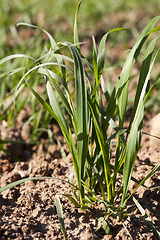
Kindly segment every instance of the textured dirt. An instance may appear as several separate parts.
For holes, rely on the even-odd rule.
[[[48,180],[41,180],[29,181],[5,191],[0,196],[0,218],[1,222],[0,239],[63,239],[63,238],[55,206],[55,195],[59,194],[62,203],[64,215],[67,239],[106,239],[130,239],[121,222],[116,222],[114,218],[110,220],[109,224],[112,230],[113,236],[107,236],[102,228],[94,234],[94,230],[98,223],[96,219],[104,215],[104,206],[99,204],[95,205],[92,209],[88,209],[86,213],[78,211],[70,201],[60,195],[63,193],[70,193],[70,188],[68,184],[58,180],[46,179]],[[1,151],[0,154],[0,187],[5,186],[7,184],[26,177],[45,176],[50,176],[68,180],[69,174],[72,167],[72,160],[58,126],[53,122],[50,127],[56,137],[49,147],[46,139],[42,137],[40,145],[30,148],[29,145],[16,144],[6,144],[6,149],[15,156],[21,160],[21,162],[14,161],[13,158]],[[136,167],[134,171],[134,175],[138,180],[142,180],[152,168],[142,164],[156,164],[160,159],[160,145],[158,140],[145,136],[139,153],[136,162]],[[159,188],[152,190],[142,187],[136,192],[135,196],[151,219],[155,223],[156,228],[160,230],[160,193]],[[157,239],[148,225],[143,219],[136,208],[130,216],[123,220],[133,239]],[[0,126],[0,134],[3,139],[6,135],[8,140],[24,140],[27,142],[28,137],[26,129],[20,130],[21,125],[26,119],[26,115],[25,110],[22,110],[17,119],[17,123],[15,127],[6,128],[3,120]],[[144,124],[146,132],[158,133],[160,118],[158,114],[155,119],[150,121],[145,118]],[[160,173],[158,172],[146,182],[146,186],[150,187],[156,186],[160,186]],[[57,143],[57,138],[61,143],[62,147],[68,157],[62,159],[59,147]],[[131,209],[135,206],[132,200],[128,202],[128,208]],[[131,182],[130,191],[132,191],[136,186],[135,182]]]

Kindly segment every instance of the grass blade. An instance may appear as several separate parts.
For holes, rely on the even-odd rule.
[[[0,65],[6,62],[6,61],[18,58],[28,58],[34,60],[32,61],[37,61],[35,59],[29,56],[22,54],[15,54],[8,56],[0,60]]]
[[[104,166],[105,176],[106,183],[107,187],[108,201],[110,202],[112,198],[112,194],[111,187],[109,184],[111,177],[110,167],[109,154],[108,152],[109,150],[107,145],[105,145],[105,141],[104,139],[102,130],[99,123],[99,118],[96,111],[95,106],[92,102],[89,96],[88,98],[88,102],[90,109],[92,113],[94,124],[95,129],[97,136],[97,137],[102,154]]]
[[[97,60],[98,70],[98,81],[100,81],[103,71],[104,67],[105,57],[105,46],[106,40],[108,36],[110,33],[124,30],[128,30],[124,28],[116,28],[114,29],[113,29],[104,35],[99,45]],[[98,86],[99,82],[98,83],[97,81],[96,86]]]
[[[152,57],[154,50],[156,42],[158,41],[160,37],[155,38],[157,39],[152,40],[150,44],[148,46],[147,50],[146,50],[142,65],[139,77],[138,85],[133,108],[130,120],[129,129],[130,129],[131,124],[135,115],[139,102],[139,101],[143,87],[145,81],[147,77],[148,73],[150,70],[150,66],[152,59]],[[153,63],[152,61],[152,65],[153,67]],[[158,53],[157,51],[156,56]]]
[[[0,193],[4,191],[20,184],[28,181],[37,180],[53,179],[54,180],[62,181],[70,185],[71,183],[65,180],[59,178],[53,177],[34,177],[32,178],[24,178],[19,180],[6,185],[6,186],[0,188]],[[79,189],[75,186],[75,185],[71,185],[74,187],[78,190],[81,190]]]
[[[61,203],[59,198],[57,194],[55,197],[55,199],[56,207],[59,220],[63,234],[65,240],[66,240],[65,226],[64,223],[63,213]]]
[[[116,108],[116,102],[118,98],[119,121],[119,128],[121,129],[123,126],[126,109],[128,96],[128,88],[130,72],[138,56],[143,45],[150,33],[157,31],[159,31],[159,28],[155,28],[153,31],[153,28],[155,24],[160,18],[160,16],[156,17],[150,21],[142,32],[140,36],[131,51],[126,61],[118,80],[112,92],[106,111],[108,115],[112,116]]]
[[[99,226],[93,231],[95,232],[99,230],[101,226],[103,228],[107,235],[112,235],[112,233],[107,222],[104,218],[105,217],[100,217],[99,219],[98,217],[98,221],[101,223],[99,228]]]
[[[65,67],[62,66],[66,64],[64,64],[63,56],[62,58],[61,53],[58,46],[56,42],[51,35],[52,34],[50,34],[45,30],[41,28],[34,25],[29,24],[25,23],[18,23],[17,26],[21,25],[23,26],[27,26],[38,29],[44,32],[48,37],[50,41],[51,45],[54,51],[55,49],[58,54],[56,55],[55,55],[59,64],[62,74],[62,75],[65,80],[66,71]]]
[[[126,201],[128,201],[128,200],[136,191],[139,187],[145,183],[145,181],[155,174],[156,171],[160,170],[160,160],[156,166],[154,166],[154,167],[151,171],[139,184],[135,189],[129,196]]]
[[[71,186],[71,190],[76,199],[78,199],[76,192],[73,186],[74,185],[73,180],[73,172],[74,168],[73,166],[70,172],[69,179],[70,184],[71,182],[70,188]]]
[[[78,157],[79,169],[80,177],[83,181],[85,166],[85,162],[87,154],[88,148],[88,117],[87,98],[87,92],[85,80],[85,73],[80,54],[76,47],[72,46],[69,45],[74,61],[74,71],[75,77],[76,105],[76,116],[78,132],[77,143]]]
[[[107,221],[104,220],[102,223],[103,228],[105,232],[109,235],[113,234],[112,233],[107,222]]]
[[[155,45],[158,39],[157,37],[156,39],[152,40],[147,49],[145,54],[143,63],[142,64],[142,72],[144,71],[143,69],[146,69],[145,75],[143,72],[143,75],[140,74],[141,77],[139,81],[141,82],[142,80],[142,87],[140,83],[141,91],[141,93],[139,93],[135,96],[139,98],[134,100],[139,104],[135,105],[137,106],[135,115],[134,119],[130,133],[126,150],[126,159],[124,164],[123,175],[124,188],[123,190],[122,203],[124,202],[127,195],[128,187],[129,189],[129,184],[133,169],[134,164],[140,144],[142,132],[143,111],[143,102],[145,97],[147,84],[150,76],[150,72],[153,65],[154,59],[151,64],[151,59]]]
[[[72,203],[78,208],[80,208],[82,206],[79,204],[78,203],[71,195],[65,194],[61,194],[66,197],[70,200],[71,200]]]
[[[44,74],[48,76],[48,80],[50,83],[50,85],[52,85],[58,94],[65,107],[69,114],[73,116],[72,110],[71,109],[70,104],[69,104],[67,99],[62,91],[55,81],[51,76],[47,69],[44,69],[43,71],[43,75]],[[51,95],[53,96],[54,92],[50,89],[50,87],[48,88],[52,91]],[[48,92],[49,94],[49,91]]]
[[[67,89],[67,86],[66,81],[54,72],[50,70],[40,67],[38,70],[39,73],[44,74],[48,76],[50,76],[54,79],[55,79],[64,86],[65,89]]]
[[[144,218],[146,220],[150,227],[153,231],[155,235],[159,240],[160,238],[160,233],[155,227],[151,220],[143,208],[140,204],[133,195],[133,200],[139,210]]]
[[[77,18],[80,6],[82,1],[81,0],[78,4],[75,15],[74,30],[74,44],[80,43],[79,42],[79,40],[77,26]],[[77,46],[77,47],[80,51],[80,46],[78,45]]]
[[[124,30],[127,30],[123,28],[116,28],[114,29],[113,29],[104,35],[100,42],[98,52],[98,54],[96,48],[94,41],[94,37],[93,40],[94,46],[93,53],[94,67],[95,75],[95,79],[96,81],[94,86],[93,93],[92,92],[93,97],[95,96],[97,89],[98,86],[101,79],[104,68],[105,58],[105,46],[106,40],[109,34],[113,32]],[[97,59],[97,63],[95,62]]]

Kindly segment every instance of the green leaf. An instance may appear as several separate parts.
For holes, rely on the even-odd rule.
[[[98,71],[97,56],[98,54],[96,46],[95,38],[92,36],[93,46],[93,66],[94,70],[95,84],[98,83]]]
[[[104,166],[105,177],[107,188],[108,198],[108,200],[109,202],[112,198],[112,194],[111,185],[109,185],[109,184],[111,177],[111,171],[110,166],[109,155],[108,146],[106,145],[105,144],[103,133],[99,123],[99,116],[97,116],[97,112],[96,111],[95,106],[92,102],[92,101],[88,95],[88,102],[90,109],[92,113],[94,124],[95,129],[97,136],[97,137],[102,154]]]
[[[135,115],[139,102],[141,95],[144,84],[149,74],[151,70],[151,66],[153,66],[152,56],[153,56],[155,46],[160,37],[155,38],[157,39],[152,40],[150,44],[149,44],[145,53],[141,68],[139,78],[136,94],[133,108],[130,120],[129,129],[130,129],[131,124]],[[149,94],[151,94],[152,90],[151,90]],[[157,56],[158,52],[158,50],[156,54]],[[152,65],[151,63],[152,60]],[[155,57],[154,58],[155,60]]]
[[[150,227],[153,231],[155,235],[159,240],[160,238],[160,233],[155,227],[153,223],[143,208],[140,204],[133,195],[133,200],[139,210],[144,218],[146,220]]]
[[[97,88],[101,79],[102,74],[104,69],[105,57],[105,46],[106,40],[109,34],[113,32],[124,30],[128,30],[124,28],[116,28],[114,29],[113,29],[104,35],[100,42],[98,51],[98,55],[96,52],[97,52],[95,47],[94,46],[93,55],[94,64],[95,78],[96,82],[94,87],[92,95],[93,95],[93,97],[95,96]],[[95,63],[96,57],[97,59],[97,63]]]
[[[80,6],[82,1],[81,0],[78,4],[75,15],[74,30],[74,44],[80,43],[79,42],[79,40],[77,26],[77,18]],[[77,46],[77,47],[80,51],[80,46],[78,45]]]
[[[157,87],[158,86],[160,85],[160,79],[159,77],[149,90],[146,95],[144,100],[143,104],[145,104],[149,97],[152,93]]]
[[[66,133],[68,134],[68,125],[65,119],[64,115],[56,97],[55,98],[55,94],[50,83],[48,79],[46,77],[46,86],[48,95],[50,102],[50,103],[54,112],[58,118],[60,122],[60,127],[63,126],[63,129],[64,127]]]
[[[60,200],[57,194],[55,197],[56,208],[59,220],[63,234],[65,240],[66,240],[65,227],[64,223],[63,212]]]
[[[111,235],[112,235],[112,233],[107,222],[104,220],[103,220],[102,224],[103,228],[106,233],[106,234]]]
[[[94,230],[94,232],[97,232],[101,227],[101,225],[97,226]]]
[[[72,46],[69,45],[74,61],[74,69],[75,81],[76,101],[76,116],[78,132],[77,143],[78,155],[78,159],[80,178],[83,180],[85,168],[85,162],[88,149],[88,118],[87,97],[87,92],[85,79],[85,75],[84,68],[82,63],[81,56],[78,51],[76,47]]]
[[[76,192],[73,186],[74,185],[73,182],[73,173],[74,167],[72,167],[70,173],[69,178],[69,182],[73,185],[70,185],[71,189],[72,192],[76,199],[78,199]]]
[[[53,75],[51,76],[50,72],[46,69],[44,69],[43,71],[43,75],[44,74],[48,76],[48,79],[50,83],[54,88],[56,91],[56,92],[59,96],[65,107],[69,114],[73,116],[73,114],[69,103],[68,102],[68,101],[64,94],[60,88],[57,84],[53,77]],[[53,90],[52,93],[53,94],[54,94]]]
[[[107,108],[106,113],[112,117],[114,112],[116,108],[116,103],[118,99],[119,123],[120,130],[123,126],[125,115],[127,103],[128,95],[128,88],[130,72],[138,56],[143,45],[150,33],[157,31],[159,31],[159,28],[152,29],[157,21],[160,19],[160,15],[151,20],[147,25],[141,34],[131,51],[127,59],[120,75],[112,92]]]
[[[138,150],[139,150],[142,132],[143,111],[143,104],[146,92],[146,89],[150,75],[151,70],[154,62],[154,59],[151,63],[151,60],[154,48],[158,38],[152,40],[147,49],[144,58],[142,65],[142,70],[143,74],[140,74],[140,82],[139,87],[137,90],[138,94],[136,94],[135,102],[137,102],[136,107],[135,114],[133,122],[128,141],[126,151],[126,159],[124,164],[123,173],[123,178],[124,186],[123,190],[122,203],[124,202],[127,195],[127,193],[129,186],[130,181],[133,170],[133,168],[137,154]],[[139,92],[139,88],[141,89],[140,94]],[[146,71],[145,73],[143,72]]]
[[[62,181],[69,184],[72,184],[67,181],[59,178],[51,177],[34,177],[32,178],[24,178],[19,180],[6,185],[6,186],[0,188],[0,193],[6,190],[18,185],[27,181],[36,180],[52,179],[55,180]],[[76,186],[72,185],[78,190],[79,190]]]
[[[110,96],[110,95],[105,84],[103,77],[101,77],[101,85],[103,93],[107,101],[108,102],[109,102]]]
[[[111,235],[112,235],[112,233],[107,222],[104,218],[105,217],[102,217],[98,218],[98,221],[102,223],[97,227],[95,228],[94,232],[98,231],[102,226],[103,228],[106,233],[106,234]]]
[[[74,205],[78,208],[82,207],[81,206],[71,195],[65,194],[61,194],[66,197],[70,200],[71,200]]]
[[[98,81],[100,81],[103,71],[104,67],[105,57],[105,46],[106,40],[108,36],[110,33],[124,30],[128,30],[124,28],[116,28],[114,29],[113,29],[104,35],[100,42],[98,52],[97,62],[98,66]],[[96,84],[98,87],[99,82],[97,82]]]
[[[85,202],[89,204],[90,205],[92,205],[92,200],[91,202],[90,198],[85,195],[83,199],[84,201]]]
[[[44,74],[48,76],[50,76],[54,79],[55,79],[60,83],[61,83],[67,91],[67,88],[68,90],[66,81],[54,72],[50,70],[40,67],[38,70],[39,73]]]
[[[146,26],[142,32],[138,39],[139,41],[146,33],[147,35],[150,30],[151,32],[151,30],[159,19],[160,19],[160,16],[156,16],[155,18],[151,19],[151,20]]]
[[[34,67],[31,69],[26,73],[24,75],[20,80],[18,84],[16,89],[17,89],[24,83],[26,76],[27,76],[32,72],[35,70],[36,70],[41,67],[44,67],[49,65],[62,66],[67,68],[72,71],[70,68],[64,65],[54,62],[52,63],[39,64],[39,65]]]
[[[15,54],[8,56],[0,60],[0,65],[9,60],[15,59],[18,58],[28,58],[34,60],[32,61],[37,61],[35,59],[29,56],[22,54]]]
[[[127,202],[129,198],[133,195],[140,186],[144,184],[146,180],[147,180],[152,176],[154,175],[156,171],[160,170],[160,160],[157,165],[153,167],[153,168],[150,172],[138,185],[135,189],[129,196],[126,200],[126,202]]]
[[[119,128],[113,119],[101,108],[100,107],[100,112],[103,117],[115,131],[116,132],[115,134],[116,136],[120,136],[120,137],[122,141],[124,146],[126,146],[126,142],[123,136],[123,133],[126,132],[127,129],[121,129],[123,130],[119,129]],[[107,143],[111,140],[107,139],[106,143]],[[113,138],[113,137],[114,136],[110,137]]]
[[[48,37],[50,41],[51,45],[54,51],[55,49],[58,54],[56,55],[55,55],[59,64],[61,64],[58,66],[60,66],[63,77],[65,79],[66,72],[65,67],[62,66],[66,64],[64,64],[63,56],[62,58],[61,53],[57,44],[52,36],[45,30],[41,28],[30,24],[24,23],[18,23],[17,26],[21,25],[23,26],[27,26],[38,29],[44,32]]]

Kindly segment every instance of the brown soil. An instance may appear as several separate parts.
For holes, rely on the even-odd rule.
[[[64,239],[61,230],[55,207],[55,194],[70,193],[70,186],[62,181],[48,179],[42,180],[29,181],[5,191],[0,196],[0,202],[1,206],[0,211],[1,222],[0,239]],[[53,121],[51,128],[56,138],[60,141],[67,156],[64,160],[61,157],[60,150],[55,139],[53,139],[53,143],[48,147],[47,140],[42,138],[41,141],[47,143],[29,148],[29,145],[13,144],[6,144],[6,149],[15,156],[21,159],[21,162],[16,162],[10,157],[3,152],[0,152],[0,174],[1,178],[0,183],[1,188],[7,184],[26,177],[45,176],[50,176],[68,180],[69,175],[72,165],[72,160],[58,126]],[[94,229],[98,224],[97,219],[105,214],[103,205],[97,204],[92,209],[88,209],[86,213],[78,211],[70,201],[60,195],[63,208],[66,233],[68,239],[130,239],[121,222],[116,222],[113,217],[109,223],[113,236],[107,236],[102,228],[98,232],[94,233]],[[156,164],[160,158],[160,153],[158,148],[159,144],[156,140],[145,137],[136,161],[134,175],[138,180],[142,180],[152,168],[141,164],[147,163]],[[160,193],[159,189],[150,190],[142,187],[135,194],[136,199],[138,200],[154,223],[157,229],[160,229]],[[148,225],[144,220],[136,208],[132,214],[127,217],[124,222],[133,239],[157,239]],[[23,109],[17,117],[18,121],[15,128],[11,127],[5,129],[5,123],[3,120],[0,128],[0,132],[2,139],[5,133],[8,139],[17,140],[23,140],[27,141],[28,138],[26,129],[20,130],[22,124],[26,117],[26,113]],[[160,185],[160,175],[158,171],[151,179],[147,180],[146,184],[148,187]],[[160,120],[148,121],[146,118],[145,123],[145,128],[148,133],[151,130],[154,135],[155,124]],[[128,209],[131,209],[135,206],[132,200],[128,202]],[[130,191],[134,189],[136,185],[134,182],[131,182]]]

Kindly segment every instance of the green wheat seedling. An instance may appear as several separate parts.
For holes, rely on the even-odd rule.
[[[37,60],[33,59],[32,67],[27,71],[21,79],[17,87],[17,91],[25,83],[47,112],[56,120],[60,127],[69,149],[72,156],[74,170],[76,176],[77,186],[74,185],[73,172],[71,171],[69,182],[70,183],[72,195],[63,194],[77,207],[84,211],[96,202],[100,201],[104,204],[106,211],[105,217],[99,219],[100,224],[105,230],[107,234],[112,234],[107,221],[111,215],[117,216],[117,219],[121,219],[123,224],[123,219],[127,214],[127,202],[133,195],[138,188],[143,185],[145,187],[144,183],[150,177],[160,168],[160,162],[156,165],[148,175],[140,182],[132,176],[137,154],[141,144],[143,124],[144,106],[147,100],[160,81],[159,78],[151,87],[149,86],[150,74],[158,52],[154,50],[159,37],[152,40],[148,45],[144,54],[138,78],[138,83],[128,129],[124,129],[125,116],[127,108],[130,78],[130,73],[140,54],[141,50],[149,35],[160,30],[160,27],[153,28],[160,16],[153,18],[144,29],[127,57],[120,75],[112,91],[108,91],[103,76],[105,60],[105,46],[108,35],[114,32],[125,30],[120,28],[115,28],[103,36],[97,49],[94,37],[93,38],[93,66],[81,53],[80,43],[78,38],[77,21],[77,17],[80,5],[80,2],[75,13],[74,34],[74,40],[73,44],[68,42],[56,43],[52,36],[46,31],[35,26],[23,23],[22,25],[39,29],[47,34],[51,44],[51,48],[46,55]],[[29,82],[31,73],[36,72],[40,73],[40,78],[43,77],[48,99],[44,100],[34,89]],[[134,202],[144,216],[152,228],[156,236],[160,237],[158,232],[135,198]],[[62,210],[59,198],[57,196],[56,201],[64,237],[65,233]],[[22,180],[6,186],[0,189],[0,193],[10,187],[31,179],[22,179]],[[138,185],[132,193],[129,192],[129,186],[131,180],[136,182]],[[73,79],[75,90],[74,95],[70,90],[70,83],[69,78]],[[111,163],[113,146],[116,146],[116,150],[115,161]],[[61,54],[64,49],[69,49],[70,53],[67,55]],[[107,134],[109,127],[113,128],[112,134]],[[1,60],[0,65],[7,61],[8,57]],[[73,138],[73,132],[76,137],[76,147]],[[10,56],[11,59],[18,56]],[[24,55],[20,55],[17,57],[24,57]]]

